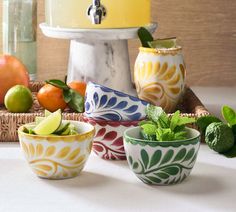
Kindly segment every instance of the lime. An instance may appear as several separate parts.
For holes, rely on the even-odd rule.
[[[45,117],[47,117],[52,113],[50,111],[46,110],[44,111]]]
[[[205,139],[206,142],[210,148],[219,153],[223,153],[229,151],[234,145],[234,136],[231,128],[227,125],[221,122],[215,123],[217,122],[215,122],[211,124],[206,128]]]
[[[176,46],[177,39],[175,38],[167,38],[165,39],[159,39],[149,42],[148,43],[151,48],[175,48]]]
[[[15,113],[22,113],[26,112],[32,107],[33,103],[33,97],[31,91],[26,87],[22,85],[17,85],[9,89],[5,96],[4,101],[4,103],[8,111]]]
[[[61,110],[60,109],[55,112],[50,114],[50,115],[46,117],[34,128],[34,132],[39,135],[48,135],[52,134],[58,129],[61,124],[62,118]]]

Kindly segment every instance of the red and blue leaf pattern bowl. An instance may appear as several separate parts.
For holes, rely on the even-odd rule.
[[[91,118],[98,120],[119,121],[135,121],[146,118],[145,109],[148,103],[136,97],[131,96],[127,94],[106,87],[102,85],[96,84],[92,82],[88,82],[87,86],[85,98],[85,116]]]
[[[123,135],[124,131],[131,127],[134,127],[138,125],[139,121],[116,121],[96,120],[91,118],[83,117],[84,121],[91,124],[95,127],[96,131],[96,132],[93,144],[93,150],[100,158],[108,160],[126,160],[126,156],[124,148],[123,137]]]

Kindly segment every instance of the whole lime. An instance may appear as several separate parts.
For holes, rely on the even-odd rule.
[[[223,153],[226,152],[231,149],[234,145],[234,136],[231,128],[227,125],[221,122],[217,123],[213,123],[208,126],[206,130],[205,136],[205,140],[209,147],[215,151],[219,153]]]
[[[8,111],[15,113],[22,113],[26,112],[32,107],[33,103],[33,97],[31,91],[26,87],[22,85],[17,85],[9,89],[5,96],[4,101],[4,103]]]

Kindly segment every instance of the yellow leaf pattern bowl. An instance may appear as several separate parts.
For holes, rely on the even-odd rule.
[[[186,70],[181,47],[174,48],[168,49],[154,49],[141,47],[137,58],[135,63],[134,76],[134,80],[139,98],[155,105],[161,106],[166,112],[174,112],[175,108],[183,93],[184,89],[186,74]]]
[[[75,125],[78,131],[79,135],[61,136],[52,136],[54,135],[45,136],[33,135],[24,133],[23,130],[25,126],[32,126],[35,124],[33,123],[22,126],[18,129],[18,134],[21,148],[28,163],[33,171],[37,176],[41,178],[54,179],[63,179],[75,177],[81,172],[91,152],[93,140],[95,133],[95,128],[91,125],[87,123],[74,121],[69,121]]]

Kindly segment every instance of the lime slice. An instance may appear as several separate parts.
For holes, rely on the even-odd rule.
[[[148,43],[151,48],[162,48],[160,49],[164,48],[168,49],[169,48],[174,48],[176,47],[177,39],[175,38],[168,38],[164,39],[159,39],[149,42]]]
[[[66,123],[61,123],[61,124],[57,130],[56,129],[55,134],[60,135],[69,127],[70,123],[68,122],[64,122]]]
[[[60,109],[53,113],[52,113],[38,124],[34,129],[34,132],[38,135],[48,135],[52,134],[58,129],[61,124],[62,118],[61,110]]]
[[[44,117],[35,117],[35,120],[36,126],[42,121],[46,118]]]
[[[50,111],[46,110],[44,111],[45,117],[47,117],[52,113]]]

